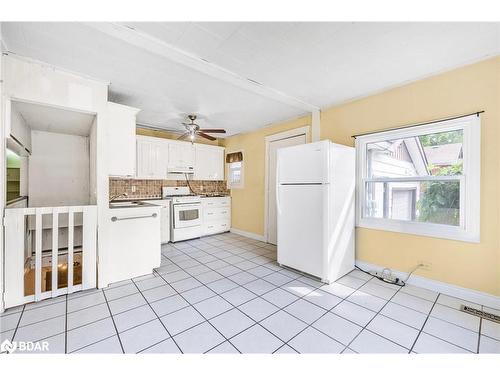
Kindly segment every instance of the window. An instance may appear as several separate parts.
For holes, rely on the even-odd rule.
[[[357,161],[357,226],[362,227],[474,242],[479,242],[480,176],[480,119],[477,114],[461,118],[356,137]]]
[[[228,182],[229,188],[243,188],[243,156],[242,152],[233,152],[235,153],[230,153],[226,155],[226,161],[228,164]]]

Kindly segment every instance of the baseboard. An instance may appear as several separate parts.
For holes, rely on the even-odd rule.
[[[441,293],[468,301],[487,306],[496,309],[500,309],[500,297],[483,292],[431,279],[416,275],[412,275],[407,282],[407,284]],[[382,271],[385,267],[357,260],[355,264],[364,270]],[[405,280],[409,273],[391,269],[394,275]]]
[[[263,235],[259,235],[254,233],[241,230],[235,228],[231,228],[230,231],[232,233],[236,234],[249,238],[256,240],[265,242],[265,239]]]

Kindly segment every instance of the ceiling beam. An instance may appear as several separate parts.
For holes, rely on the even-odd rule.
[[[149,34],[134,29],[121,24],[105,22],[85,22],[86,25],[107,35],[111,36],[152,53],[159,55],[177,63],[233,85],[256,94],[308,112],[318,111],[319,107],[306,102],[299,99],[250,79],[242,76],[220,66],[188,53],[157,38]]]

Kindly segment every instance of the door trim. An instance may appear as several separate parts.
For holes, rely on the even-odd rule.
[[[265,199],[264,216],[264,240],[267,244],[269,238],[268,237],[268,218],[269,214],[268,199],[269,183],[268,179],[269,167],[269,153],[270,143],[276,141],[282,140],[298,136],[305,135],[306,139],[306,143],[311,143],[311,125],[301,127],[297,128],[286,131],[273,134],[265,137],[265,178],[264,195]]]

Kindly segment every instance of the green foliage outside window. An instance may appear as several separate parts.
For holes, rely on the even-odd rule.
[[[436,146],[454,143],[462,143],[463,139],[463,130],[457,130],[453,131],[438,133],[430,134],[419,136],[419,139],[423,147]]]
[[[417,203],[417,207],[419,211],[419,221],[453,225],[459,225],[460,217],[459,218],[460,206],[460,185],[458,181],[437,181],[435,182],[427,182],[421,186],[421,198]],[[434,171],[433,175],[440,176],[447,176],[460,174],[462,170],[462,160],[457,164],[445,167],[436,167],[431,165],[428,167]]]
[[[460,211],[460,185],[458,181],[437,181],[435,182],[427,182],[421,185],[421,198],[417,203],[417,207],[419,211],[418,220],[424,222],[429,222],[453,225],[459,225],[460,219],[459,215]],[[444,145],[463,142],[463,130],[452,131],[425,135],[418,137],[423,147],[427,147]],[[428,169],[435,176],[447,176],[458,175],[462,173],[463,164],[461,160],[457,163],[449,166],[440,166],[428,165]]]

